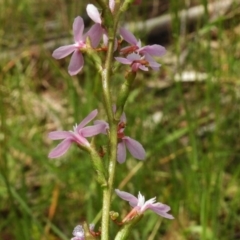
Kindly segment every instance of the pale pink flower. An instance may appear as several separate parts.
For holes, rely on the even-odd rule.
[[[146,155],[145,151],[142,145],[137,141],[127,136],[125,136],[124,131],[126,124],[126,117],[124,113],[123,113],[118,124],[118,130],[117,135],[118,139],[117,154],[117,161],[120,163],[124,163],[126,159],[126,147],[134,158],[141,160],[144,160]],[[106,134],[106,133],[109,128],[109,124],[106,122],[102,120],[97,120],[93,122],[95,123],[94,124],[103,126],[102,127],[102,129],[101,133]]]
[[[96,23],[94,24],[98,30],[98,34],[97,38],[99,39],[99,38],[103,37],[103,42],[105,47],[106,46],[108,42],[108,35],[106,30],[102,25],[102,20],[101,15],[97,8],[92,4],[88,4],[86,9],[88,16]],[[109,2],[110,11],[111,10],[113,12],[115,5],[115,1],[111,0]],[[115,39],[114,48],[115,51],[117,48],[117,39]]]
[[[120,50],[122,53],[123,54],[129,54],[135,52],[140,54],[141,55],[145,55],[147,54],[153,56],[161,56],[165,54],[166,52],[165,48],[162,46],[157,44],[144,46],[143,48],[141,45],[141,41],[136,39],[136,38],[131,32],[126,29],[122,27],[119,31],[124,40],[130,44],[130,46],[125,47]]]
[[[167,213],[171,209],[169,206],[159,202],[156,202],[156,197],[150,199],[146,201],[145,202],[145,198],[139,191],[138,198],[131,194],[126,192],[115,189],[115,193],[121,198],[124,200],[129,202],[129,203],[133,208],[131,212],[124,218],[123,222],[131,220],[134,216],[143,214],[147,209],[149,209],[153,211],[164,218],[173,219],[175,218],[171,215]]]
[[[147,54],[143,56],[138,55],[140,54],[134,53],[128,54],[126,58],[122,57],[115,57],[115,59],[119,62],[123,64],[130,65],[132,69],[133,72],[135,72],[139,69],[143,70],[144,71],[148,71],[149,69],[149,67],[156,71],[160,69],[159,68],[161,65],[154,60],[151,56]]]
[[[114,12],[115,4],[115,0],[109,0],[109,5],[111,12]]]
[[[81,123],[77,125],[73,128],[73,131],[56,131],[50,132],[48,136],[50,139],[57,140],[64,140],[59,144],[49,153],[48,157],[51,158],[56,158],[61,156],[66,153],[72,143],[76,143],[83,146],[90,147],[90,144],[86,138],[87,137],[91,137],[101,133],[102,129],[102,126],[100,125],[86,126],[89,122],[95,118],[99,111],[95,110],[94,109],[87,117],[83,119]]]
[[[70,75],[75,75],[79,72],[80,72],[84,64],[84,60],[82,54],[82,50],[86,49],[86,39],[89,35],[89,37],[91,41],[91,45],[95,48],[99,43],[101,38],[99,38],[99,31],[102,31],[98,27],[93,25],[90,29],[86,34],[83,34],[84,28],[84,24],[83,19],[79,16],[75,18],[73,25],[73,31],[74,39],[75,43],[73,44],[60,47],[55,50],[52,55],[55,59],[61,59],[73,53],[68,67],[68,71]]]
[[[83,227],[81,225],[77,225],[74,229],[72,233],[74,237],[70,239],[73,240],[85,240],[85,235]]]

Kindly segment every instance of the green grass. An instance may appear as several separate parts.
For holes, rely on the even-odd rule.
[[[181,23],[176,13],[185,7],[184,1],[171,1],[167,12],[172,15],[174,22],[171,32],[171,41],[166,47],[169,53],[161,59],[162,67],[159,73],[139,73],[125,110],[128,121],[126,133],[143,144],[147,152],[147,159],[143,164],[128,155],[127,163],[117,166],[115,186],[136,194],[140,191],[148,198],[156,196],[158,200],[171,206],[175,220],[171,221],[160,218],[150,211],[145,214],[144,218],[133,231],[131,239],[196,240],[239,240],[240,212],[239,202],[240,196],[240,154],[239,137],[240,101],[239,97],[240,89],[239,77],[240,73],[240,27],[238,19],[239,3],[223,17],[212,22],[206,11],[203,21],[195,26],[194,33],[180,32]],[[47,156],[49,152],[56,144],[47,138],[48,132],[57,129],[70,129],[93,109],[97,107],[100,111],[100,118],[106,119],[101,102],[100,79],[89,60],[82,73],[75,77],[70,77],[67,72],[68,58],[57,62],[51,56],[52,50],[59,46],[62,38],[71,43],[71,27],[74,16],[85,14],[85,7],[78,1],[71,2],[37,0],[33,2],[26,0],[17,2],[2,0],[0,4],[0,36],[1,56],[0,67],[0,157],[0,239],[28,240],[33,239],[70,239],[74,226],[85,221],[89,223],[95,219],[98,227],[97,216],[101,208],[101,190],[95,180],[95,175],[88,156],[74,147],[62,158],[50,161]],[[192,82],[174,81],[175,73],[184,73],[188,71],[207,74],[205,80]],[[112,208],[123,216],[130,210],[130,205],[114,197]],[[113,79],[115,86],[119,86],[122,79],[122,72]],[[149,15],[147,11],[137,16],[139,8],[135,8],[136,20]],[[178,62],[184,50],[187,54],[183,63]],[[202,4],[206,7],[209,2],[197,0],[195,4]],[[119,228],[112,223],[112,233]],[[54,24],[52,28],[45,28],[50,22]],[[45,48],[52,39],[53,46]],[[158,87],[162,83],[167,87]],[[155,119],[158,113],[159,119]]]

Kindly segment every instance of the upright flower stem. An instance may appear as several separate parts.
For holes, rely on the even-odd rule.
[[[114,180],[115,170],[116,165],[117,147],[117,120],[115,122],[112,107],[113,103],[112,102],[110,91],[110,87],[111,65],[113,56],[114,44],[115,34],[113,29],[109,29],[108,34],[109,34],[108,49],[107,56],[105,64],[105,67],[102,72],[102,83],[104,102],[110,128],[109,139],[109,156],[108,177],[107,186],[103,188],[103,204],[102,213],[101,240],[109,240],[109,215],[111,202],[111,198]]]
[[[138,215],[133,218],[135,219],[132,219],[129,223],[125,224],[121,230],[119,231],[114,239],[115,240],[124,240],[128,239],[129,236],[132,228],[138,223],[143,216],[144,215]]]
[[[114,49],[116,30],[117,29],[120,16],[123,11],[120,6],[121,6],[121,2],[118,0],[115,1],[114,19],[109,9],[104,9],[105,11],[104,18],[108,33],[108,49],[106,58],[105,65],[102,71],[102,85],[104,102],[106,113],[108,118],[109,126],[109,154],[108,177],[107,186],[103,188],[103,200],[102,215],[101,236],[101,240],[109,240],[109,221],[110,217],[109,215],[111,203],[112,190],[113,188],[115,172],[117,157],[117,125],[119,119],[115,119],[112,107],[113,105],[110,88],[110,81],[112,66],[112,62]],[[126,9],[127,2],[131,2],[134,0],[125,0],[123,6],[125,7],[124,10]],[[103,7],[105,2],[104,0],[98,0],[99,4]]]

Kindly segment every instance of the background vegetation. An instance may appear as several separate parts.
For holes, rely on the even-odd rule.
[[[168,14],[171,23],[146,33],[146,29],[139,29],[135,34],[145,42],[163,44],[169,53],[158,61],[162,63],[161,71],[157,73],[139,73],[125,111],[128,119],[127,134],[141,142],[147,151],[147,159],[143,162],[132,159],[129,154],[125,164],[117,166],[116,187],[137,194],[139,190],[148,198],[156,196],[158,200],[171,206],[175,220],[171,221],[163,219],[149,211],[138,226],[132,233],[132,240],[150,240],[154,239],[173,240],[240,240],[240,163],[239,125],[240,83],[240,6],[239,1],[216,1],[231,3],[220,11],[217,7],[209,9],[213,1],[201,0],[162,0],[144,1],[140,6],[133,6],[125,18],[125,23],[132,21],[138,22]],[[0,115],[0,239],[7,240],[70,239],[74,226],[85,221],[99,223],[99,209],[101,209],[101,192],[95,181],[88,156],[74,146],[64,157],[50,161],[47,156],[49,152],[56,144],[47,138],[48,132],[57,129],[70,129],[93,109],[98,108],[102,119],[106,119],[102,109],[99,77],[89,59],[82,73],[74,77],[70,77],[67,72],[69,58],[59,61],[54,60],[51,56],[52,51],[63,44],[72,43],[71,30],[73,19],[78,15],[84,16],[87,25],[90,21],[86,17],[86,1],[42,0],[29,1],[0,0]],[[204,10],[194,21],[186,17],[181,18],[180,10],[188,11],[197,6]],[[131,208],[127,203],[115,198],[112,206],[113,210],[118,211],[124,216]],[[124,69],[112,80],[116,87],[122,80]],[[117,230],[117,226],[112,225],[113,232]]]

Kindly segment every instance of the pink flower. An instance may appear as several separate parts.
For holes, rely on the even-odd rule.
[[[146,201],[145,202],[145,198],[139,191],[138,198],[129,193],[115,189],[116,194],[121,198],[124,200],[129,202],[129,203],[133,208],[131,212],[126,216],[122,222],[128,221],[132,219],[134,216],[143,214],[147,209],[149,209],[153,211],[159,215],[166,218],[170,219],[174,219],[175,218],[171,215],[167,213],[171,208],[167,205],[163,204],[159,202],[156,202],[156,197],[150,199]]]
[[[141,46],[141,41],[136,39],[136,37],[130,32],[126,29],[124,28],[120,28],[119,33],[120,31],[120,34],[126,42],[127,42],[132,45],[121,49],[120,51],[124,54],[129,54],[135,52],[140,54],[141,55],[145,55],[147,54],[153,56],[160,56],[164,55],[166,51],[164,47],[160,45],[155,44],[153,45],[149,45],[142,47]]]
[[[99,111],[95,110],[94,110],[85,118],[84,118],[80,124],[75,126],[72,131],[54,131],[49,133],[48,137],[51,139],[55,140],[59,140],[64,139],[61,143],[56,146],[49,154],[48,157],[51,158],[56,158],[61,156],[66,153],[72,143],[76,143],[83,146],[90,147],[90,144],[86,138],[87,137],[91,137],[101,133],[102,129],[102,126],[100,125],[89,126],[85,127],[89,122],[95,118]]]
[[[135,72],[139,69],[143,70],[144,71],[148,71],[150,66],[153,70],[159,70],[159,68],[161,65],[156,62],[151,56],[147,54],[143,56],[138,55],[140,54],[134,53],[130,53],[126,58],[120,57],[115,57],[115,59],[119,62],[123,64],[131,65],[132,71]]]
[[[100,41],[99,34],[100,28],[99,30],[98,26],[93,25],[89,31],[85,34],[83,34],[84,28],[84,24],[83,19],[79,16],[75,18],[73,25],[73,31],[74,39],[75,43],[73,44],[60,47],[55,50],[52,55],[55,59],[61,59],[67,56],[72,53],[73,53],[69,64],[68,71],[71,76],[76,74],[81,71],[82,68],[84,64],[84,60],[82,54],[82,50],[86,49],[86,40],[87,36],[89,36],[91,41],[92,47],[96,47]]]
[[[117,135],[119,142],[117,148],[117,161],[122,164],[123,163],[125,162],[126,158],[126,147],[134,158],[141,160],[144,160],[146,154],[144,149],[142,145],[137,141],[129,137],[124,135],[124,131],[126,124],[126,117],[124,113],[123,113],[118,124],[118,130]],[[109,128],[109,124],[106,122],[102,120],[97,120],[93,122],[95,123],[94,124],[103,126],[102,127],[102,129],[101,133],[106,134],[106,133]]]
[[[73,234],[74,237],[70,239],[73,240],[85,240],[85,235],[83,227],[81,225],[77,225],[74,229],[72,234]]]
[[[101,15],[97,8],[92,4],[88,4],[86,10],[88,15],[95,23],[96,27],[98,30],[98,34],[97,38],[99,38],[103,37],[103,42],[105,46],[107,46],[108,40],[108,35],[106,30],[102,25],[102,20]],[[110,0],[109,3],[109,7],[112,12],[114,11],[115,4],[115,0]],[[116,50],[118,45],[117,44],[117,39],[115,39],[114,48],[114,50]]]

